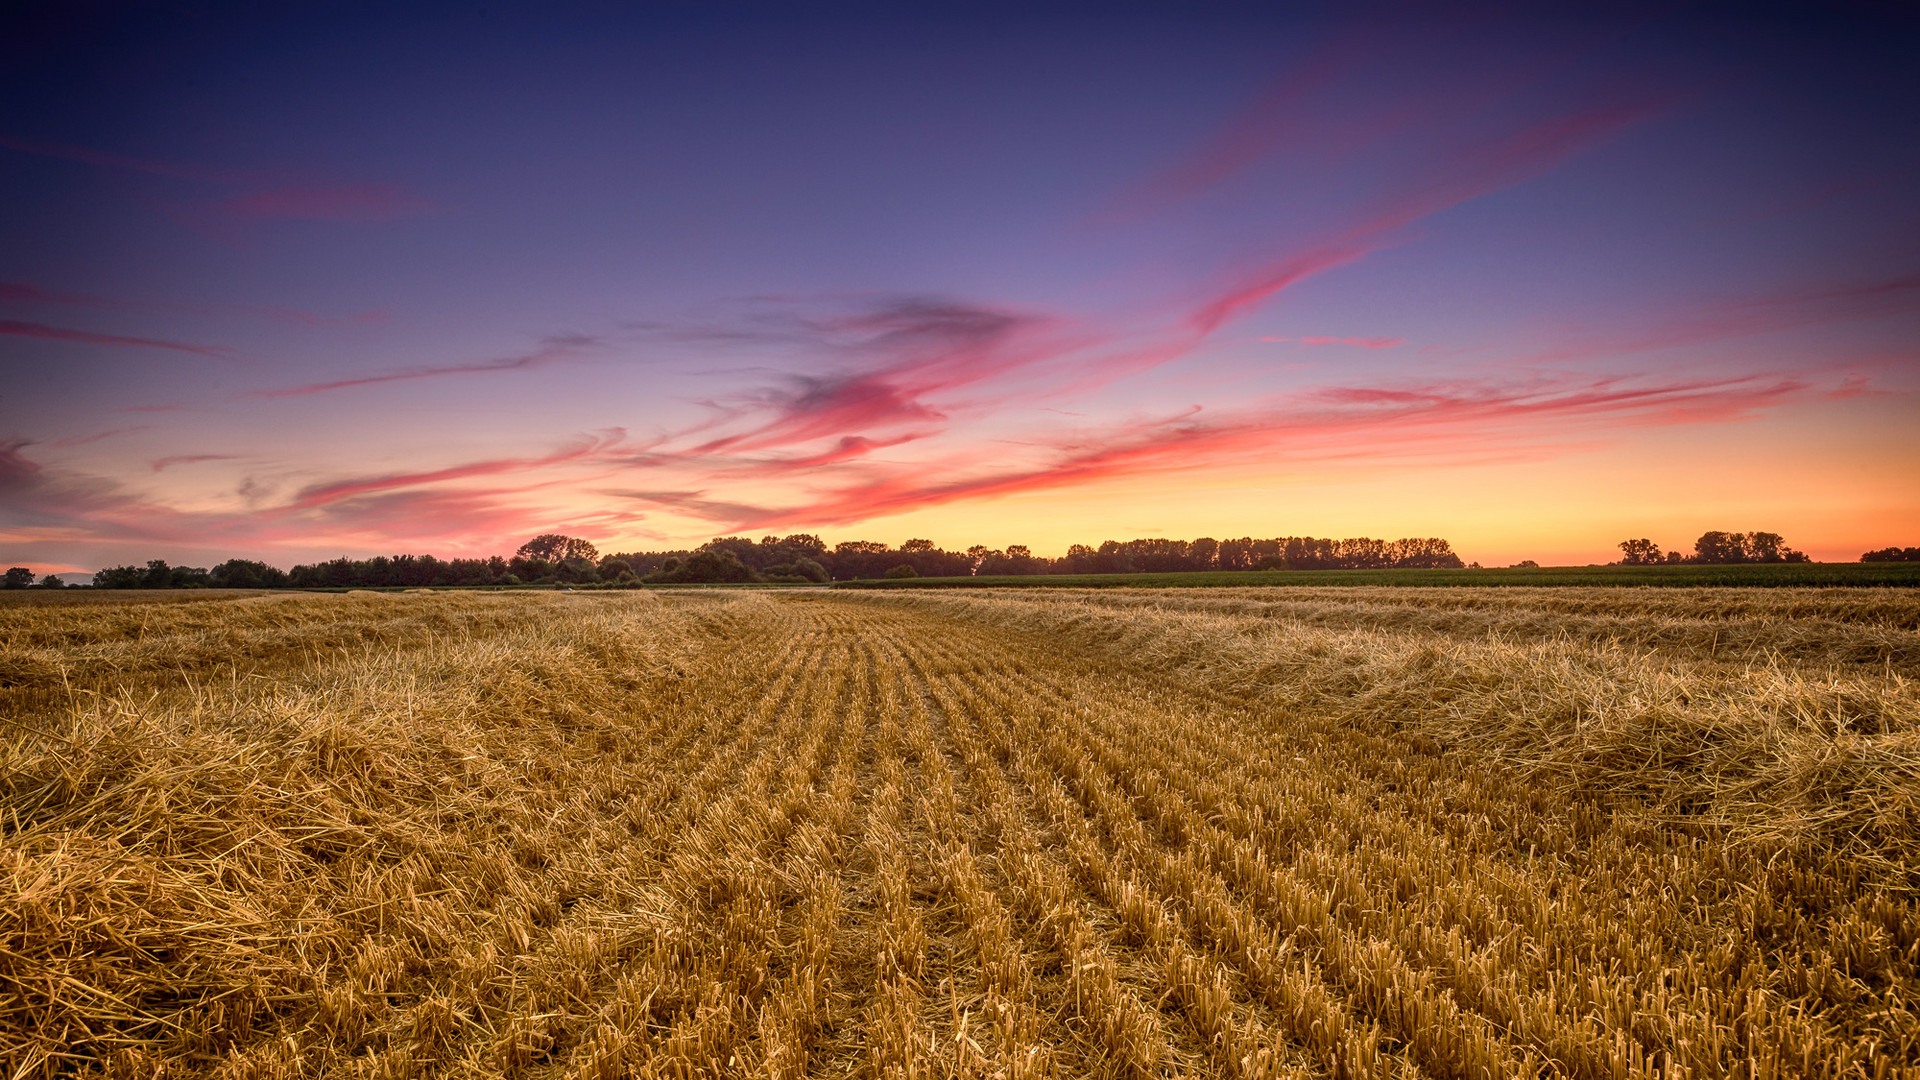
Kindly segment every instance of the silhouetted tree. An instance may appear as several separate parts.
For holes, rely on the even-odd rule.
[[[1208,570],[1215,569],[1220,545],[1219,541],[1209,537],[1193,540],[1189,546],[1189,556],[1193,570]]]
[[[911,564],[902,563],[887,570],[883,576],[888,579],[899,579],[916,578],[920,576]]]
[[[1777,563],[1782,562],[1807,562],[1807,556],[1786,546],[1784,539],[1779,534],[1767,532],[1735,533],[1720,531],[1708,531],[1695,542],[1695,554],[1691,562],[1706,564],[1735,564],[1753,562]]]
[[[987,572],[982,568],[996,556],[1002,554],[981,544],[975,544],[966,549],[964,554],[970,565],[969,573],[976,574]]]
[[[1765,562],[1783,562],[1784,539],[1777,533],[1757,531],[1747,534],[1745,549],[1748,561]]]
[[[1696,540],[1694,562],[1705,564],[1735,564],[1747,561],[1746,538],[1744,534],[1721,531],[1708,531]]]
[[[51,589],[55,590],[64,588],[65,586],[60,577],[54,574],[50,573],[41,579],[37,587],[43,589]]]
[[[833,577],[837,580],[878,577],[891,562],[886,560],[897,561],[897,557],[885,543],[872,541],[846,541],[838,544],[833,549],[831,561],[827,565]]]
[[[4,580],[4,589],[24,589],[33,584],[35,575],[30,568],[17,566],[8,569],[5,573]]]
[[[1622,540],[1618,545],[1623,553],[1620,565],[1657,565],[1666,560],[1659,546],[1649,539]]]
[[[515,553],[517,557],[547,563],[561,563],[568,559],[578,558],[591,561],[597,558],[598,552],[594,545],[585,540],[554,533],[538,535],[522,545]]]
[[[1920,562],[1920,547],[1888,547],[1864,553],[1860,558],[1860,562]]]

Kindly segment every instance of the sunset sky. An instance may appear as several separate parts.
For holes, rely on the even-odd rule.
[[[1745,18],[1677,5],[1606,17],[1416,16],[1378,5],[1352,21],[1202,6],[889,6],[587,5],[555,10],[489,1],[434,12],[350,6],[10,4],[0,32],[0,564],[73,573],[157,557],[201,567],[238,555],[287,565],[341,554],[505,554],[539,531],[584,536],[608,551],[683,547],[733,532],[1034,548],[1152,536],[1442,536],[1483,564],[1606,562],[1629,535],[1684,548],[1705,529],[1770,529],[1822,560],[1920,539],[1920,21],[1890,5],[1829,6],[1821,16]]]

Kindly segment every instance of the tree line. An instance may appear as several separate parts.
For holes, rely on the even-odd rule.
[[[1653,541],[1644,538],[1624,540],[1617,545],[1623,553],[1622,559],[1612,564],[1632,566],[1682,564],[1802,563],[1810,561],[1805,553],[1790,548],[1780,534],[1762,531],[1746,533],[1709,530],[1695,541],[1693,554],[1689,555],[1677,549],[1663,552]],[[1868,552],[1860,561],[1875,561]]]
[[[925,539],[911,539],[896,547],[877,541],[850,540],[830,546],[813,534],[719,537],[696,549],[600,553],[590,541],[547,533],[528,541],[510,557],[440,559],[427,554],[334,559],[284,570],[256,560],[232,559],[210,568],[171,566],[163,560],[103,569],[92,576],[95,588],[345,588],[548,585],[564,586],[739,582],[821,583],[862,578],[1050,574],[1111,574],[1218,570],[1424,568],[1464,566],[1444,538],[1330,539],[1307,537],[1107,541],[1096,546],[1074,545],[1058,559],[1034,554],[1025,544],[996,549],[977,544],[963,551],[948,551]]]
[[[830,547],[814,534],[718,537],[695,549],[602,553],[588,540],[544,533],[522,545],[511,557],[440,559],[428,554],[335,559],[284,570],[256,560],[232,559],[210,568],[172,566],[162,560],[103,569],[91,576],[94,588],[351,588],[538,585],[569,586],[632,586],[646,583],[823,582],[866,578],[1054,574],[1111,574],[1224,570],[1459,568],[1465,565],[1444,538],[1340,539],[1305,537],[1105,541],[1097,546],[1073,545],[1058,559],[1036,555],[1024,544],[995,549],[980,545],[950,552],[925,539],[911,539],[895,547],[877,541],[847,540]],[[1646,537],[1619,542],[1622,557],[1612,566],[1808,562],[1777,533],[1709,531],[1695,541],[1692,553],[1665,550]],[[31,569],[15,566],[4,573],[6,589],[69,587],[55,574],[36,580]],[[1861,562],[1920,561],[1920,547],[1891,547],[1863,553]]]

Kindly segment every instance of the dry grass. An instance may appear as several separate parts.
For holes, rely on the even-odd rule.
[[[0,1076],[578,1076],[1865,1077],[1920,1075],[1920,819],[1919,598],[1904,592],[1264,590],[1223,593],[1040,593],[284,596],[206,603],[0,607]]]

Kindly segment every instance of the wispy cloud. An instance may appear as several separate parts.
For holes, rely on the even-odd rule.
[[[309,509],[352,497],[399,489],[420,488],[455,480],[530,472],[563,464],[589,460],[616,447],[625,440],[625,432],[617,428],[592,436],[581,438],[550,454],[531,457],[509,457],[472,462],[431,470],[334,480],[311,485],[300,490],[283,509],[289,510]]]
[[[362,184],[288,183],[288,176],[261,170],[232,170],[121,154],[70,145],[45,143],[0,136],[0,147],[37,156],[224,187],[252,189],[213,204],[216,214],[244,221],[305,220],[345,222],[389,221],[436,209],[431,202],[405,193],[395,184]]]
[[[825,490],[809,502],[727,521],[731,528],[754,529],[848,524],[936,505],[1172,472],[1211,471],[1246,463],[1388,460],[1416,455],[1430,462],[1435,454],[1483,457],[1496,446],[1530,438],[1543,444],[1537,454],[1548,455],[1571,427],[1602,422],[1608,427],[1734,422],[1814,392],[1808,383],[1792,378],[1700,380],[1642,383],[1612,378],[1513,385],[1462,383],[1399,387],[1336,386],[1289,397],[1264,408],[1136,421],[1056,444],[1050,459],[1028,467],[956,475],[921,465]]]
[[[1001,378],[1060,356],[1074,344],[1047,337],[1058,325],[1054,319],[978,305],[919,297],[887,299],[852,313],[817,316],[804,322],[824,352],[853,359],[853,364],[832,375],[789,374],[781,382],[722,405],[727,416],[752,418],[742,427],[710,439],[694,449],[702,454],[774,449],[851,436],[868,438],[870,432],[903,426],[939,428],[947,418],[939,400],[941,395]]]
[[[134,425],[116,428],[83,436],[77,436],[58,439],[49,445],[58,448],[71,448],[96,442],[121,435],[147,430],[148,425]]]
[[[612,531],[644,519],[645,512],[625,502],[570,515],[558,515],[541,496],[550,492],[551,477],[541,472],[576,463],[596,464],[598,456],[621,443],[624,433],[610,431],[579,438],[547,454],[471,462],[411,473],[341,478],[308,485],[286,500],[255,499],[249,510],[182,509],[157,501],[142,487],[43,465],[28,455],[31,439],[0,438],[0,539],[16,542],[115,542],[261,550],[287,543],[310,544],[321,539],[359,549],[379,549],[398,541],[428,542],[438,551],[496,552],[500,541],[575,523],[587,528]],[[526,483],[461,484],[461,480],[503,478],[519,474]],[[211,455],[186,455],[153,463],[159,467],[215,458]]]
[[[1112,223],[1131,221],[1202,193],[1273,155],[1290,137],[1304,142],[1308,135],[1303,107],[1323,98],[1325,91],[1340,78],[1358,74],[1371,48],[1358,34],[1351,33],[1323,47],[1276,79],[1224,125],[1204,138],[1188,157],[1140,185],[1124,192],[1097,215],[1097,219]]]
[[[65,293],[50,291],[30,282],[0,281],[0,301],[13,302],[93,306],[120,306],[103,298],[83,294]]]
[[[212,461],[236,460],[239,455],[219,454],[193,454],[191,455],[173,455],[156,459],[151,462],[152,471],[157,473],[174,466]]]
[[[1920,273],[1911,271],[1873,279],[1852,278],[1759,296],[1703,302],[1653,319],[1640,327],[1614,328],[1599,333],[1565,332],[1563,343],[1530,357],[1530,362],[1539,363],[1614,357],[1709,342],[1736,339],[1836,323],[1887,317],[1920,311]]]
[[[654,491],[610,489],[601,494],[635,501],[647,505],[665,507],[710,521],[723,522],[742,522],[767,518],[775,513],[765,508],[734,501],[712,498],[706,490],[668,491]]]
[[[1345,345],[1373,349],[1384,349],[1398,347],[1405,344],[1405,339],[1397,337],[1349,337],[1313,336],[1297,338],[1299,343],[1309,345]]]
[[[1192,309],[1186,322],[1203,335],[1254,309],[1282,291],[1318,274],[1352,263],[1394,242],[1397,231],[1435,213],[1505,188],[1548,171],[1571,156],[1666,109],[1668,99],[1645,99],[1601,106],[1538,123],[1496,139],[1456,151],[1415,177],[1414,183],[1371,205],[1357,222],[1296,252],[1242,274]]]
[[[492,360],[403,370],[295,386],[255,391],[252,396],[263,398],[278,398],[313,395],[361,387],[427,379],[524,371],[559,363],[575,355],[583,348],[594,343],[594,339],[578,336],[549,338],[546,346],[532,353]]]
[[[0,335],[6,335],[98,345],[160,349],[230,360],[233,352],[225,348],[164,339],[100,333],[15,320],[0,320]]]

